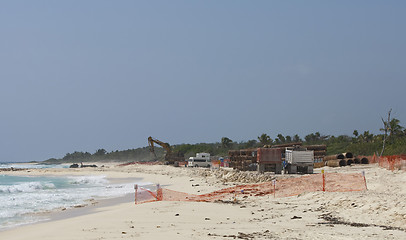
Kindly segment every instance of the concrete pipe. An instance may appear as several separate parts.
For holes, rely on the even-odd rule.
[[[352,159],[348,159],[347,161],[347,165],[350,165],[354,163],[354,160]]]
[[[346,166],[347,165],[347,161],[344,159],[343,159],[339,161],[339,166]]]
[[[339,161],[337,160],[330,160],[326,162],[326,165],[330,167],[338,167],[339,165]]]
[[[326,162],[316,162],[313,164],[314,168],[320,168],[326,166]]]
[[[325,156],[324,159],[326,161],[332,160],[336,160],[336,155],[328,155],[330,156]]]
[[[361,160],[361,164],[369,164],[369,160],[366,158],[362,158]]]
[[[345,153],[342,154],[346,157],[344,158],[353,158],[353,154],[350,152],[347,152]]]
[[[334,160],[339,159],[343,159],[346,157],[342,154],[337,154],[335,155],[331,155],[324,157],[324,160]]]
[[[361,162],[362,161],[358,158],[354,158],[354,163],[356,164],[360,164]]]

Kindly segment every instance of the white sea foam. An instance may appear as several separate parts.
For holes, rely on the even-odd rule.
[[[71,184],[75,184],[82,185],[80,184],[98,185],[96,186],[105,185],[109,183],[109,181],[104,177],[106,176],[81,176],[79,177],[70,177],[70,179],[69,183]]]
[[[0,185],[0,193],[7,193],[26,192],[33,192],[42,189],[51,189],[55,188],[55,185],[53,183],[39,182],[24,182],[26,183],[22,183],[13,185],[6,185],[4,186]]]
[[[84,204],[86,199],[97,198],[108,198],[122,196],[134,192],[134,183],[116,184],[110,184],[108,180],[103,176],[65,177],[20,177],[0,175],[0,229],[7,227],[14,226],[24,223],[41,220],[37,217],[33,217],[30,213],[42,212],[60,208],[70,208],[77,205]],[[137,183],[142,186],[149,183]]]
[[[0,163],[0,168],[9,168],[22,169],[20,168],[27,169],[35,169],[52,168],[67,168],[70,166],[67,164],[38,164],[20,163]]]

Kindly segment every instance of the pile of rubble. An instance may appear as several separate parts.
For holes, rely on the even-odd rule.
[[[194,175],[198,175],[203,177],[210,178],[208,177],[214,178],[218,181],[225,183],[229,182],[248,183],[256,183],[267,182],[271,181],[276,178],[275,177],[274,175],[268,174],[261,174],[257,172],[242,171],[219,169],[215,169],[211,170],[207,169],[196,169],[193,172]]]
[[[15,168],[11,167],[9,168],[0,168],[0,172],[5,171],[3,172],[10,171],[24,171],[29,169],[23,168]]]

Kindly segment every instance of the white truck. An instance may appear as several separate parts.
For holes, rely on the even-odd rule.
[[[196,157],[190,157],[188,160],[188,167],[206,167],[210,168],[212,164],[211,163],[210,154],[208,153],[196,153]]]
[[[287,169],[288,173],[295,174],[298,172],[306,173],[311,174],[313,173],[314,157],[314,151],[302,150],[304,149],[298,150],[292,150],[286,149],[285,154],[285,160],[287,163]]]

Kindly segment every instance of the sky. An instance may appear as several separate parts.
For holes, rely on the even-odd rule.
[[[377,134],[382,126],[382,119],[392,107],[392,116],[400,120],[401,126],[406,126],[405,98],[406,80],[406,1],[258,1],[223,0],[219,1],[145,1],[127,0],[114,1],[94,0],[50,1],[0,0],[0,120],[0,162],[21,161],[40,161],[52,158],[61,158],[67,153],[81,151],[93,153],[101,148],[111,151],[146,147],[148,135],[170,144],[218,142],[225,136],[236,142],[256,139],[264,132],[274,139],[277,134],[305,136],[318,131],[324,135],[351,135],[355,129],[359,132],[368,131]]]

